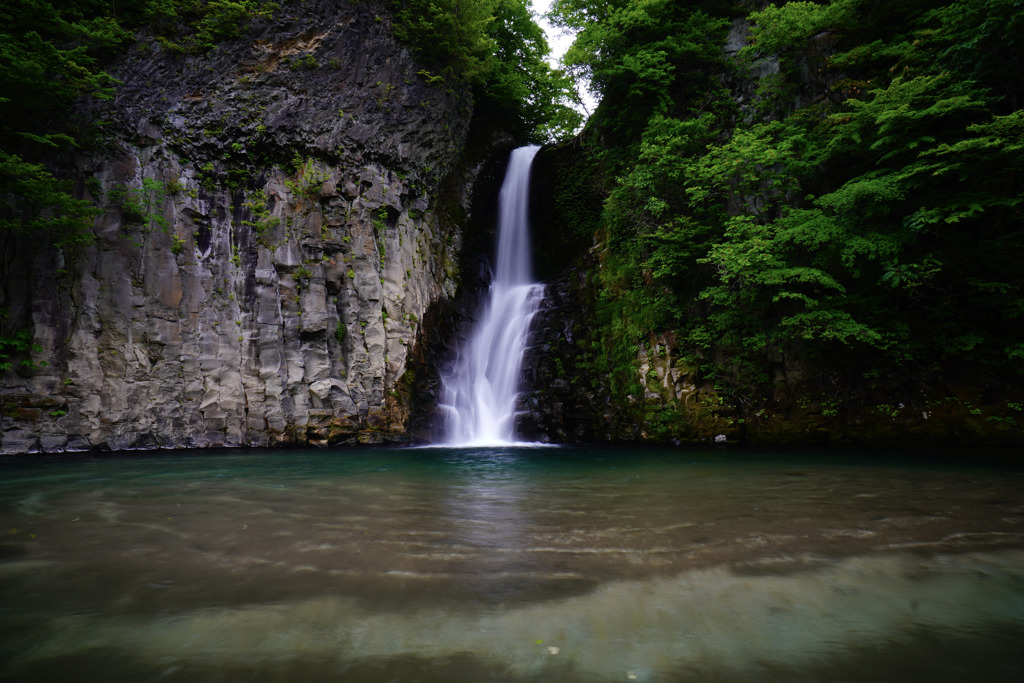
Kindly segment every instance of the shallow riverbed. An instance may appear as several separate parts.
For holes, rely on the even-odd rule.
[[[983,451],[931,452],[692,449],[546,448],[229,452],[0,459],[0,679],[7,681],[789,681],[1024,680],[1024,465],[978,463]]]

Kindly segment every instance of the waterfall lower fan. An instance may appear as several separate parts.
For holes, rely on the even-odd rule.
[[[444,441],[450,445],[502,445],[514,442],[515,412],[521,365],[531,321],[543,297],[543,286],[532,282],[528,214],[530,167],[539,147],[531,146],[513,150],[499,197],[498,245],[495,270],[487,298],[468,341],[442,379],[441,406],[445,423]]]

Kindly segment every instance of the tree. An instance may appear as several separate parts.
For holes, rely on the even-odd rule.
[[[572,80],[565,74],[550,67],[545,59],[550,51],[543,31],[535,21],[528,0],[497,0],[494,11],[494,21],[489,24],[488,32],[495,47],[481,85],[476,90],[478,105],[476,115],[504,127],[524,141],[541,142],[573,134],[582,121],[582,116],[571,106],[577,97]]]
[[[786,348],[817,359],[823,367],[884,367],[912,372],[956,361],[996,373],[1024,371],[1024,278],[1018,265],[1024,258],[1024,184],[1019,42],[1012,32],[1022,22],[1022,0],[950,0],[925,8],[910,0],[876,3],[865,0],[784,3],[750,14],[751,38],[733,72],[720,59],[724,22],[711,5],[666,0],[558,0],[554,12],[561,25],[582,29],[567,58],[572,72],[592,78],[603,100],[588,129],[602,135],[603,159],[616,176],[596,227],[603,240],[599,337],[635,344],[647,334],[672,332],[708,357],[714,348],[732,363],[757,368]],[[760,79],[756,95],[737,108],[721,77],[742,85],[751,78],[745,66],[767,58],[780,65],[777,75]]]

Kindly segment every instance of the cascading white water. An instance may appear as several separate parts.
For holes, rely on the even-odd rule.
[[[499,198],[498,246],[494,276],[489,287],[488,295],[469,340],[447,372],[443,375],[440,405],[444,415],[444,439],[450,445],[500,445],[514,442],[515,405],[518,393],[520,370],[530,324],[543,296],[543,286],[532,282],[528,215],[530,168],[539,147],[531,146],[514,150],[509,161]]]

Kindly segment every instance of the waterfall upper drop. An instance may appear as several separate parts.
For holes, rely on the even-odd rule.
[[[531,322],[543,297],[543,285],[532,282],[529,230],[529,187],[531,164],[540,147],[530,146],[513,150],[500,193],[496,265],[486,299],[470,337],[447,372],[443,374],[440,404],[444,419],[444,440],[450,445],[504,445],[514,442],[515,410],[519,388],[520,370]]]

